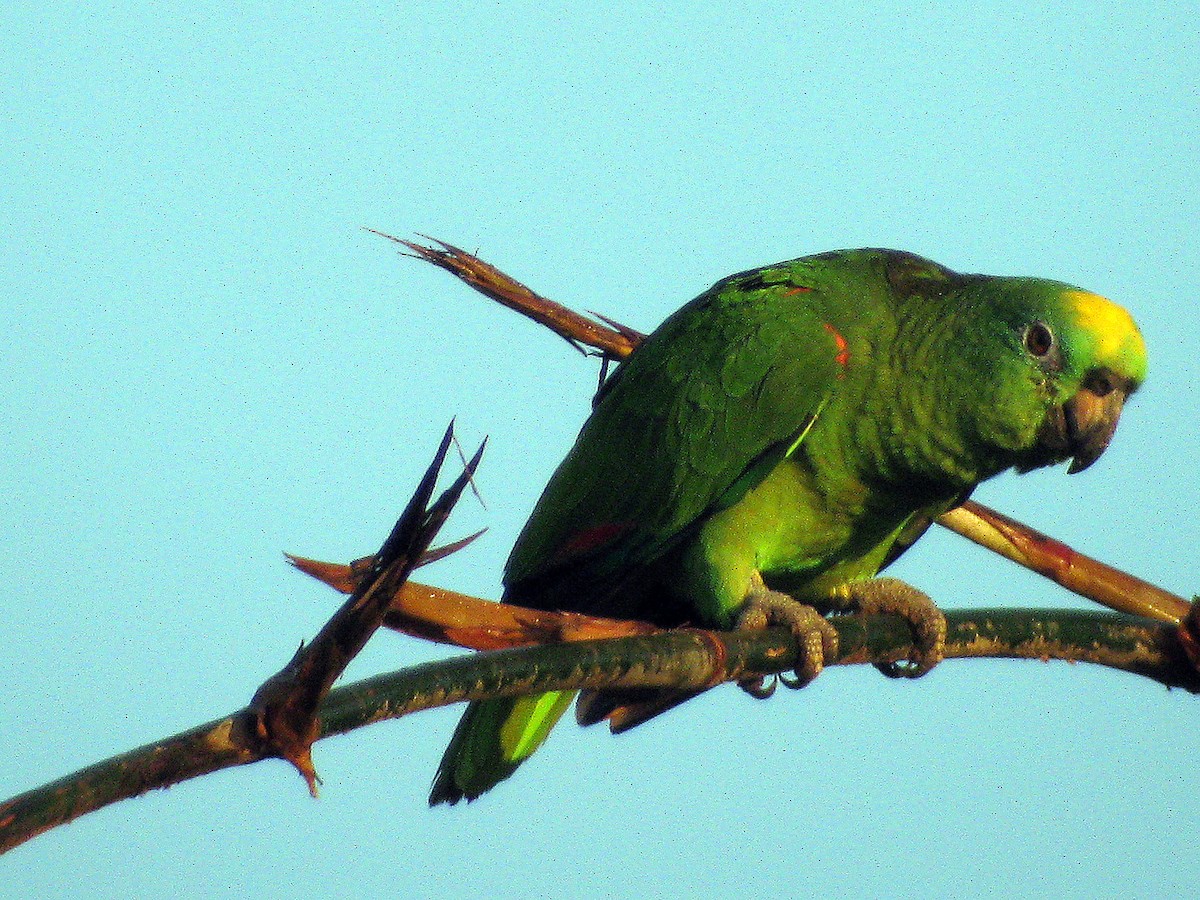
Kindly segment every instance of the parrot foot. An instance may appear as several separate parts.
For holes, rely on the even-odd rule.
[[[850,599],[854,601],[863,614],[877,613],[898,615],[907,620],[914,631],[913,652],[907,662],[877,663],[876,668],[889,677],[916,678],[928,672],[944,658],[947,626],[945,617],[928,595],[903,581],[893,578],[877,578],[871,580],[851,583],[847,588]]]
[[[738,629],[759,630],[775,624],[789,627],[799,642],[801,653],[795,669],[796,681],[781,679],[788,688],[800,688],[811,682],[823,669],[827,658],[836,657],[838,650],[838,636],[835,628],[812,606],[801,602],[786,594],[767,588],[759,574],[755,573],[746,603],[738,619]],[[742,688],[756,698],[764,699],[774,692],[774,684],[767,686],[763,677],[741,681]]]

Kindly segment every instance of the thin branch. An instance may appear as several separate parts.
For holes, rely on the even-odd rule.
[[[455,481],[431,507],[427,507],[454,433],[452,423],[413,497],[348,599],[310,643],[301,646],[291,661],[259,688],[250,704],[256,714],[254,733],[261,743],[262,753],[289,760],[305,779],[312,794],[316,796],[318,781],[311,757],[311,746],[318,733],[317,708],[336,680],[383,622],[391,601],[417,565],[470,480],[483,452],[482,446]]]
[[[1064,544],[972,500],[937,519],[937,523],[1057,583],[1075,593],[1115,610],[1176,623],[1188,616],[1189,601],[1078,552]],[[554,330],[574,345],[583,344],[601,350],[607,358],[623,359],[633,352],[645,336],[598,313],[593,313],[611,328],[597,323],[539,295],[495,267],[459,248],[433,239],[441,248],[425,246],[368,229],[411,250],[410,255],[429,261],[455,275],[480,292]],[[556,313],[548,319],[542,310],[550,307]]]
[[[410,252],[406,254],[424,260],[448,271],[485,295],[545,326],[582,352],[581,344],[593,347],[616,358],[625,358],[637,343],[619,332],[598,323],[538,294],[467,251],[436,239],[425,237],[440,246],[435,247],[418,244],[368,228],[371,232],[403,246]]]
[[[1181,597],[1075,550],[1066,545],[979,503],[968,501],[962,506],[943,515],[939,523],[976,543],[1052,580],[1075,593],[1121,612],[1147,617],[1178,624],[1187,617],[1192,604]]]
[[[579,613],[536,610],[510,604],[502,604],[430,585],[407,582],[393,596],[383,624],[392,630],[431,641],[476,650],[489,650],[552,643],[581,641],[659,633],[663,630],[644,622],[594,617]],[[317,561],[289,555],[288,559],[298,569],[343,593],[349,593],[362,578],[355,571],[356,564],[346,565]]]
[[[351,593],[364,577],[368,577],[376,563],[376,555],[369,555],[356,559],[348,564],[322,562],[286,553],[284,558],[293,566],[345,594]],[[485,533],[487,529],[481,529],[468,536],[434,548],[430,548],[420,555],[416,567],[419,568],[437,561],[461,550],[468,546]]]

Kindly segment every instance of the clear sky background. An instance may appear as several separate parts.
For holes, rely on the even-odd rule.
[[[437,584],[493,598],[510,543],[587,412],[597,368],[555,338],[361,229],[435,235],[473,250],[549,296],[647,330],[724,274],[821,250],[871,245],[913,250],[959,270],[1055,277],[1112,297],[1134,311],[1151,349],[1151,372],[1105,459],[1079,478],[1058,470],[995,479],[976,496],[1082,549],[1186,595],[1198,590],[1197,298],[1200,44],[1195,3],[917,3],[672,3],[641,9],[601,3],[379,3],[337,13],[300,4],[7,4],[0,16],[0,318],[0,568],[4,645],[0,660],[0,795],[6,796],[240,707],[341,601],[284,565],[283,550],[344,561],[375,549],[409,496],[452,415],[468,445],[491,436],[479,481],[487,508],[468,497],[444,533],[490,530],[472,549],[421,574]],[[564,726],[520,775],[470,807],[426,809],[427,788],[459,709],[423,713],[318,744],[319,802],[282,762],[226,771],[92,814],[0,858],[0,894],[43,897],[536,896],[972,895],[1164,896],[1194,891],[1200,844],[1200,771],[1193,760],[1200,699],[1084,665],[951,661],[918,683],[889,682],[867,667],[830,671],[809,689],[758,703],[727,687],[622,737]],[[948,607],[1084,603],[947,533],[932,533],[895,568]],[[415,640],[381,633],[350,670],[354,678],[447,654]]]

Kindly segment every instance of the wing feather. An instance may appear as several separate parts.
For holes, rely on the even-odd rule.
[[[793,263],[728,278],[675,313],[620,367],[577,439],[575,446],[551,479],[512,552],[505,571],[506,599],[534,606],[602,612],[613,591],[682,542],[708,515],[732,503],[759,482],[804,434],[840,382],[839,349],[828,328],[832,305],[819,289],[804,283],[804,267]]]

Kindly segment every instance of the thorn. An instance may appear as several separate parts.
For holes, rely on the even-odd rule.
[[[488,508],[478,488],[472,473],[469,479],[469,485],[474,495],[485,511]],[[467,467],[467,460],[462,445],[455,434],[453,441],[454,445],[459,456],[464,469]]]
[[[284,553],[287,562],[301,572],[314,578],[342,593],[348,594],[352,592],[357,581],[354,575],[352,566],[340,564],[324,562],[296,555]]]
[[[444,558],[464,548],[486,532],[486,527],[468,536],[426,551],[417,562],[417,567],[424,566]]]
[[[639,343],[645,340],[647,335],[595,311],[589,310],[588,313],[595,317],[611,327],[623,337],[633,342]]]
[[[370,227],[363,226],[364,230],[368,232],[384,238],[390,241],[401,244],[407,244],[407,242],[402,239]]]
[[[620,363],[620,360],[615,360],[613,356],[606,352],[599,353],[601,360],[601,365],[596,390],[591,400],[591,405],[594,410],[605,394],[605,388],[608,380],[610,364],[615,361]]]
[[[413,534],[429,521],[429,515],[432,511],[428,505],[436,485],[437,478],[453,437],[454,420],[452,419],[445,432],[438,449],[412,497],[377,554],[372,569],[375,574],[379,574],[395,561],[397,554],[411,543]],[[436,508],[447,498],[443,495]],[[456,493],[450,505],[458,498]]]
[[[311,797],[315,799],[319,799],[318,787],[322,782],[315,769],[311,754],[311,747],[304,747],[294,757],[290,756],[286,757],[286,761],[291,763],[305,781]]]

